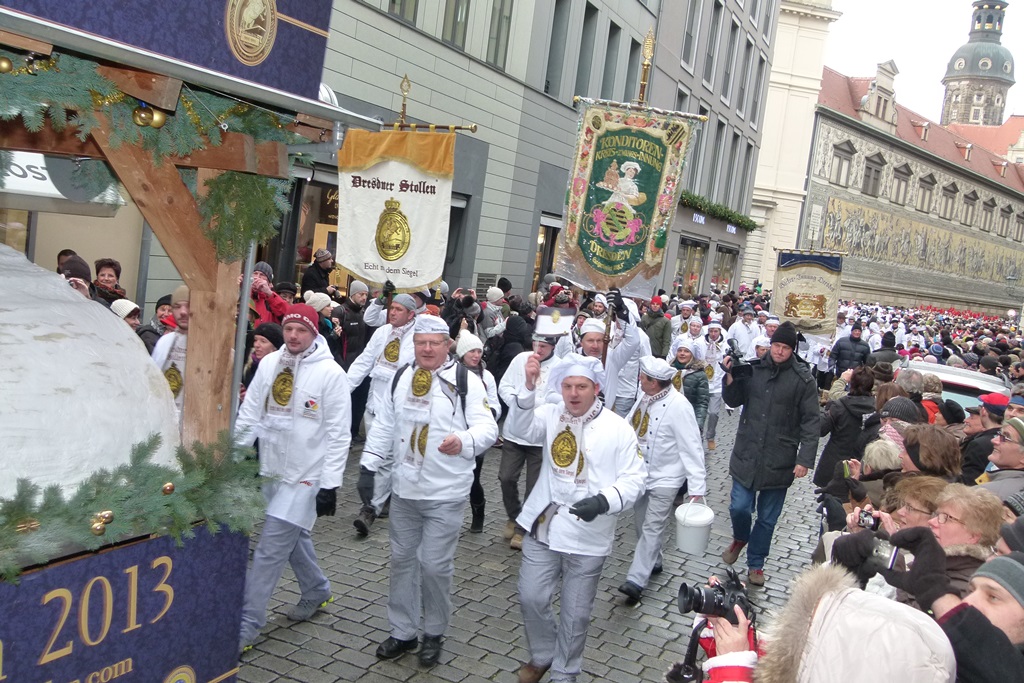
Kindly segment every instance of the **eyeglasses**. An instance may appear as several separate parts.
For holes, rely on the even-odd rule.
[[[928,511],[913,506],[908,503],[904,503],[902,507],[908,511],[913,512],[930,518],[933,514]]]
[[[1013,440],[1010,435],[1006,432],[1001,431],[994,435],[992,440],[1004,443],[1008,442],[1016,445],[1021,446],[1022,444]]]
[[[939,512],[934,515],[940,525],[945,525],[949,520],[959,523],[963,525],[964,521],[949,514],[944,512]]]

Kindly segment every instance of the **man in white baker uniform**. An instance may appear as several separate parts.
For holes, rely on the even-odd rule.
[[[732,324],[728,331],[728,338],[736,340],[741,354],[744,360],[752,360],[756,358],[752,342],[756,337],[761,336],[761,331],[759,326],[754,320],[754,310],[748,306],[741,310],[741,318]]]
[[[423,637],[419,658],[421,665],[434,666],[440,657],[442,639],[451,618],[451,589],[455,554],[477,457],[495,443],[499,431],[487,400],[485,387],[479,377],[461,368],[449,354],[449,325],[439,317],[423,314],[416,317],[414,332],[415,364],[402,369],[393,391],[386,392],[377,405],[378,410],[366,439],[363,456],[394,462],[389,530],[391,551],[388,614],[391,634],[376,650],[377,657],[390,660],[415,649],[422,617]],[[464,374],[464,396],[460,395],[460,373]]]
[[[672,329],[673,337],[687,330],[690,321],[699,318],[695,312],[697,305],[696,301],[692,300],[686,300],[679,304],[679,315],[673,316],[670,320]]]
[[[531,659],[519,668],[519,683],[536,683],[550,668],[552,681],[574,682],[581,670],[587,631],[604,560],[612,551],[618,512],[632,505],[642,492],[645,470],[634,432],[624,420],[605,407],[597,395],[604,379],[599,359],[570,353],[549,374],[547,392],[560,387],[563,403],[545,403],[535,390],[541,374],[540,358],[532,357],[526,364],[526,384],[515,400],[533,415],[528,428],[530,437],[544,442],[544,459],[540,476],[516,522],[530,532],[524,540],[518,592]],[[555,590],[560,590],[560,615],[557,623],[551,611]]]
[[[305,621],[332,600],[329,580],[319,568],[310,532],[318,516],[335,514],[337,488],[341,486],[351,440],[350,419],[351,412],[350,387],[345,373],[335,361],[326,340],[318,334],[318,313],[307,304],[292,304],[282,319],[285,346],[263,358],[241,405],[237,421],[235,441],[238,446],[250,446],[259,437],[261,475],[268,478],[262,487],[267,503],[266,517],[246,580],[240,639],[241,650],[249,649],[266,622],[266,607],[287,563],[291,563],[302,597],[286,616],[295,621]]]
[[[665,360],[648,356],[641,359],[640,385],[643,394],[626,418],[636,433],[647,471],[645,491],[634,504],[634,523],[638,540],[625,582],[617,590],[627,596],[627,605],[638,602],[651,575],[661,572],[662,537],[673,510],[673,502],[682,484],[687,483],[691,502],[702,499],[705,493],[706,470],[700,431],[691,404],[681,392],[673,390],[672,379],[676,371]]]
[[[713,368],[713,375],[709,381],[709,402],[704,432],[704,437],[707,441],[707,450],[712,451],[716,449],[716,441],[717,425],[722,404],[722,383],[725,373],[721,364],[728,347],[721,324],[713,320],[706,328],[707,332],[701,341],[701,347],[702,355],[707,367]]]
[[[388,313],[389,322],[376,330],[363,351],[350,366],[348,373],[350,384],[354,391],[367,376],[371,377],[370,391],[364,418],[368,434],[376,414],[378,405],[391,390],[392,381],[398,368],[411,363],[414,357],[413,340],[413,327],[417,303],[410,294],[399,294],[394,296]],[[353,524],[360,535],[365,536],[391,495],[391,463],[368,457],[364,448],[360,461],[360,475],[356,486],[363,506]]]
[[[368,327],[380,327],[390,322],[390,308],[386,306],[387,296],[395,293],[395,286],[391,281],[387,281],[382,289],[381,296],[372,299],[363,312],[363,320]],[[417,314],[425,312],[425,306],[433,299],[429,290],[410,293],[415,303],[414,310]],[[397,298],[393,297],[392,302]]]
[[[182,411],[184,399],[184,379],[188,333],[190,317],[190,289],[183,284],[174,290],[171,300],[172,312],[176,326],[176,330],[160,337],[153,348],[152,359],[160,369],[168,383],[173,397],[180,430],[182,423]]]

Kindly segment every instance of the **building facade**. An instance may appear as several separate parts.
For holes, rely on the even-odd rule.
[[[1013,163],[900,106],[894,97],[895,64],[881,64],[874,78],[850,78],[825,68],[813,130],[807,195],[796,243],[797,248],[845,252],[841,296],[903,306],[925,303],[995,311],[1016,308],[1024,296],[1024,166]]]
[[[998,0],[974,0],[969,41],[959,48],[950,59],[942,83],[946,87],[940,123],[944,125],[955,124],[998,126],[1002,124],[1007,92],[1014,84],[1014,61],[1009,49],[1000,43],[1008,3]]]
[[[767,289],[773,289],[776,263],[774,248],[791,248],[796,244],[798,227],[806,190],[808,155],[820,89],[824,50],[830,25],[840,14],[832,10],[832,0],[783,0],[780,5],[775,54],[767,89],[764,128],[772,133],[763,140],[755,177],[750,215],[762,227],[748,235],[741,279],[748,283],[759,282]]]

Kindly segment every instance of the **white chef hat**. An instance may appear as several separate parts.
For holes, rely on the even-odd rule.
[[[695,346],[692,340],[687,338],[682,335],[678,335],[673,340],[670,349],[670,357],[674,360],[676,357],[677,353],[680,348],[685,348],[691,352],[691,354],[695,354]]]
[[[426,314],[420,314],[415,317],[414,333],[435,334],[443,334],[447,337],[450,332],[448,324],[441,318],[437,316]]]
[[[691,300],[685,300],[679,304],[681,308],[684,307],[688,307],[692,309],[696,308],[697,305],[695,301]]]
[[[651,356],[645,356],[640,359],[640,367],[642,373],[653,379],[667,381],[672,379],[676,372],[664,359],[658,358]]]
[[[607,308],[607,300],[604,294],[600,293],[597,293],[594,298],[594,303],[599,303],[603,305]]]
[[[756,347],[760,347],[771,348],[771,341],[769,337],[765,335],[760,335],[753,340],[752,345]]]
[[[600,387],[604,385],[605,375],[603,366],[599,359],[574,353],[570,353],[563,357],[559,362],[550,372],[547,385],[551,390],[560,392],[563,380],[569,377],[586,377],[592,381]]]
[[[606,325],[604,321],[592,318],[588,318],[580,328],[580,332],[581,336],[594,332],[598,332],[603,335],[606,331]]]

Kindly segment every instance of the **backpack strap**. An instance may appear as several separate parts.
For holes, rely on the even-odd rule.
[[[394,394],[401,376],[410,366],[410,364],[405,364],[396,371],[391,384],[391,390],[392,400],[394,400]]]
[[[468,368],[461,363],[456,362],[456,390],[461,404],[463,416],[465,419],[466,411],[466,400],[468,392]],[[392,401],[402,374],[410,367],[410,364],[405,364],[398,369],[395,374],[392,381],[391,387]]]

